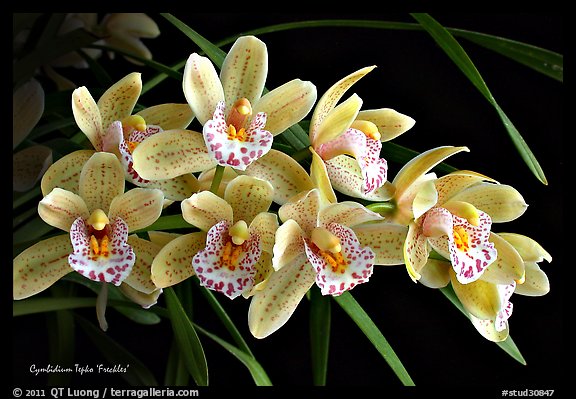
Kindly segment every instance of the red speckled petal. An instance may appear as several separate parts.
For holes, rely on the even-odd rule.
[[[58,187],[77,194],[79,193],[79,182],[81,171],[84,165],[96,151],[90,150],[78,150],[66,155],[58,160],[50,166],[42,178],[41,183],[41,189],[44,196],[48,195],[52,189]]]
[[[74,90],[72,97],[72,110],[76,123],[80,129],[87,137],[93,146],[97,151],[101,151],[103,148],[102,137],[104,133],[103,126],[108,126],[103,124],[100,110],[92,96],[86,87],[82,86]]]
[[[38,214],[44,221],[50,225],[65,231],[70,231],[70,227],[78,217],[87,218],[91,215],[83,199],[78,195],[66,190],[58,188],[55,188],[41,200],[38,206]]]
[[[269,182],[250,176],[238,176],[229,182],[225,191],[224,198],[232,208],[235,222],[243,220],[249,225],[255,216],[262,212],[268,211],[272,203],[273,193],[273,187]]]
[[[303,231],[305,235],[309,236],[314,228],[318,226],[318,215],[321,208],[319,189],[314,189],[304,193],[294,202],[288,202],[281,207],[278,212],[279,217],[282,222],[292,219],[298,224]]]
[[[142,86],[141,73],[134,72],[127,75],[112,86],[100,97],[97,104],[102,117],[102,126],[107,127],[114,121],[122,120],[131,115],[133,109],[142,91]]]
[[[185,97],[193,112],[196,116],[199,122],[203,125],[211,118],[218,102],[224,100],[224,91],[218,75],[211,61],[206,57],[201,56],[196,53],[194,53],[189,56],[184,69],[182,85]]]
[[[508,285],[499,285],[498,290],[501,296],[502,302],[501,308],[497,315],[495,322],[495,329],[499,332],[504,331],[507,327],[507,321],[511,315],[513,308],[513,304],[509,301],[515,289],[516,283],[514,282]]]
[[[130,231],[138,230],[147,227],[156,221],[161,214],[164,198],[163,192],[157,189],[134,188],[114,198],[110,206],[109,219],[119,217],[125,221]]]
[[[131,272],[124,281],[122,285],[126,284],[136,291],[146,295],[150,295],[158,289],[151,280],[151,267],[154,257],[157,255],[161,248],[159,245],[147,240],[141,239],[135,234],[128,237],[128,243],[132,248],[136,256],[136,260]]]
[[[96,152],[85,164],[80,175],[79,186],[79,194],[85,202],[89,210],[101,209],[107,214],[111,203],[115,197],[124,193],[125,183],[124,171],[120,162],[114,154],[103,152]]]
[[[254,277],[256,273],[255,265],[259,258],[261,252],[259,244],[259,237],[255,235],[251,235],[249,239],[242,244],[237,264],[229,267],[223,263],[223,257],[225,249],[225,245],[229,242],[228,230],[229,226],[226,221],[222,221],[211,228],[208,232],[206,243],[206,247],[195,255],[192,260],[192,265],[201,285],[207,288],[224,294],[232,300],[246,291],[250,291],[254,283]]]
[[[407,270],[414,283],[420,278],[420,271],[425,265],[429,255],[430,250],[427,237],[423,235],[421,227],[413,222],[409,224],[408,233],[405,240],[403,249],[404,255],[404,259]]]
[[[90,237],[88,234],[88,227],[84,219],[79,218],[73,223],[70,233],[70,237],[74,250],[68,259],[71,267],[76,271],[85,277],[98,282],[112,283],[118,287],[130,273],[135,262],[135,255],[131,247],[127,244],[128,232],[128,226],[122,219],[116,218],[111,224],[111,238],[108,245],[109,253],[107,256],[101,255],[94,255],[90,246]]]

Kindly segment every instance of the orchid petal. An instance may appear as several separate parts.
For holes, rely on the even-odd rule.
[[[109,218],[121,217],[129,227],[129,231],[135,231],[147,227],[156,221],[160,215],[162,211],[164,196],[163,192],[157,189],[135,188],[114,198],[110,205]]]
[[[506,328],[501,331],[497,331],[494,324],[495,324],[493,320],[485,320],[477,318],[472,315],[470,315],[471,322],[477,330],[482,336],[490,341],[495,342],[501,342],[505,340],[509,335],[508,323],[506,323]]]
[[[204,231],[208,231],[213,226],[219,222],[225,220],[231,225],[235,219],[232,207],[223,199],[209,191],[204,191],[193,195],[181,203],[182,215],[184,219],[189,223]]]
[[[512,233],[499,233],[498,235],[512,245],[525,262],[540,262],[544,260],[548,262],[552,262],[552,256],[537,242],[531,238],[523,235]]]
[[[266,119],[266,115],[262,113],[257,114],[244,134],[246,136],[242,139],[230,138],[229,129],[224,116],[224,103],[220,102],[217,106],[212,119],[206,122],[203,128],[203,136],[206,144],[207,150],[211,157],[216,160],[219,165],[224,166],[228,166],[243,171],[253,162],[264,155],[271,149],[273,138],[271,133],[263,129]]]
[[[277,215],[267,212],[261,212],[254,217],[249,226],[250,234],[254,234],[260,236],[260,248],[265,252],[272,253],[275,242],[275,235],[279,225]]]
[[[497,234],[491,233],[490,240],[494,245],[497,252],[497,258],[484,272],[482,279],[486,281],[501,285],[508,285],[515,281],[519,281],[523,279],[525,271],[525,266],[523,260],[513,246]]]
[[[76,194],[59,188],[55,188],[39,202],[38,209],[38,214],[44,221],[50,225],[65,231],[69,231],[76,218],[81,217],[86,219],[90,216],[90,212],[86,204],[82,198]]]
[[[278,215],[281,221],[285,222],[290,219],[295,220],[304,232],[306,236],[310,236],[312,231],[318,224],[318,214],[320,210],[320,195],[318,189],[313,189],[303,194],[293,202],[289,202],[281,206],[278,211]]]
[[[469,202],[477,208],[489,214],[494,222],[497,223],[512,221],[521,216],[526,210],[528,206],[520,193],[514,188],[510,186],[490,183],[481,183],[470,187],[453,196],[450,200]]]
[[[152,53],[144,43],[137,37],[135,37],[128,33],[120,32],[115,32],[106,39],[106,44],[111,47],[127,53],[135,55],[148,60],[152,60]],[[144,65],[144,63],[128,56],[124,55],[124,58],[135,65]]]
[[[313,189],[314,185],[305,169],[295,160],[290,156],[277,150],[271,149],[268,153],[249,166],[243,173],[244,174],[266,180],[270,182],[274,189],[274,202],[281,205],[285,203],[293,196],[305,191]]]
[[[464,284],[460,283],[457,279],[456,274],[452,271],[450,271],[451,280],[454,291],[467,312],[480,319],[489,319],[494,320],[501,308],[501,297],[498,289],[498,285],[481,280],[478,280]]]
[[[224,101],[224,93],[222,85],[212,62],[207,58],[194,53],[189,56],[184,69],[183,80],[183,89],[185,97],[194,114],[202,125],[212,118],[213,114],[219,101]]]
[[[293,262],[298,257],[304,253],[304,241],[305,233],[297,223],[293,220],[289,219],[282,224],[276,231],[275,238],[275,242],[273,248],[273,266],[276,271]]]
[[[427,238],[423,234],[421,228],[415,223],[413,222],[408,225],[408,232],[403,246],[404,260],[408,273],[412,280],[416,282],[421,276],[420,272],[427,262],[430,251]]]
[[[366,110],[360,111],[357,117],[358,120],[365,120],[373,123],[378,127],[378,131],[381,135],[380,141],[385,142],[389,141],[404,133],[413,127],[416,123],[414,119],[389,108],[381,108],[383,109]]]
[[[229,183],[225,191],[224,199],[232,208],[235,222],[243,220],[249,225],[256,215],[262,212],[268,211],[272,203],[273,195],[273,187],[269,182],[250,176],[238,176]]]
[[[13,261],[13,298],[16,300],[24,299],[34,295],[48,288],[65,275],[73,271],[68,262],[68,256],[73,250],[69,235],[65,234],[43,240],[31,246],[18,255]]]
[[[313,147],[317,149],[322,145],[331,141],[337,138],[345,132],[356,118],[363,102],[359,95],[353,94],[350,98],[340,104],[330,111],[324,118],[324,119],[315,132],[314,141],[311,141]]]
[[[182,201],[189,197],[200,190],[200,184],[194,175],[190,174],[179,176],[171,179],[161,180],[152,180],[145,183],[140,183],[138,187],[160,189],[164,194],[166,199],[174,201]]]
[[[434,208],[427,212],[422,221],[422,230],[424,235],[429,238],[434,238],[441,237],[446,235],[451,236],[453,233],[454,226],[453,215],[447,210],[443,208]]]
[[[157,303],[159,297],[162,293],[162,289],[158,289],[148,294],[139,291],[124,282],[119,286],[120,291],[129,299],[142,307],[142,308],[147,309],[151,307]]]
[[[215,166],[215,162],[208,153],[202,134],[194,131],[173,129],[165,131],[160,134],[153,135],[142,142],[137,146],[132,154],[133,158],[133,167],[142,178],[151,180],[170,179],[184,174],[198,172]]]
[[[265,288],[268,279],[274,270],[272,266],[272,253],[262,252],[259,259],[254,266],[255,271],[254,280],[253,286],[251,290],[243,292],[243,296],[246,298],[253,296],[256,292],[261,290]]]
[[[438,203],[438,192],[435,185],[433,180],[429,180],[422,182],[412,202],[412,210],[414,219],[417,219],[429,210]]]
[[[135,114],[143,117],[147,124],[159,126],[164,130],[181,129],[185,129],[191,123],[194,118],[192,110],[188,104],[176,104],[171,103],[167,104],[163,104],[149,107]]]
[[[134,72],[127,75],[109,88],[100,98],[97,103],[102,119],[102,127],[106,128],[114,121],[121,121],[131,114],[142,90],[142,86],[141,73]]]
[[[194,271],[192,265],[192,259],[196,253],[205,247],[206,243],[206,232],[194,232],[176,238],[167,243],[154,258],[151,269],[151,278],[155,285],[160,288],[165,288],[177,284],[194,275]]]
[[[340,155],[325,162],[327,171],[333,188],[344,194],[357,198],[366,199],[372,201],[387,201],[391,199],[394,194],[395,189],[389,182],[385,182],[383,185],[371,192],[366,192],[365,187],[365,178],[359,165],[355,159],[345,155]]]
[[[370,67],[366,67],[354,72],[338,81],[327,90],[318,101],[311,119],[310,130],[310,139],[311,143],[315,143],[317,138],[317,132],[320,126],[323,122],[328,114],[340,99],[351,86],[376,67],[371,65]]]
[[[111,203],[115,197],[124,193],[125,182],[124,171],[120,163],[114,154],[99,152],[92,155],[90,159],[85,163],[80,176],[79,183],[79,194],[85,202],[89,210],[101,209],[107,214]]]
[[[418,281],[425,286],[429,288],[442,288],[447,286],[450,282],[450,272],[451,266],[450,262],[434,259],[428,259],[427,264],[420,270],[421,276]]]
[[[438,203],[442,204],[450,200],[455,195],[469,187],[474,185],[483,181],[489,181],[493,183],[498,183],[497,181],[478,173],[471,171],[456,171],[441,177],[435,180],[436,188],[438,192]]]
[[[341,253],[344,259],[344,266],[337,265],[333,265],[326,260],[323,255],[311,246],[305,240],[305,249],[309,261],[316,271],[316,283],[321,290],[322,295],[330,295],[337,296],[353,288],[357,285],[367,282],[372,275],[375,256],[374,252],[368,247],[362,248],[360,243],[357,238],[352,229],[336,223],[332,223],[327,226],[327,230],[339,238],[341,245]]]
[[[212,183],[214,179],[216,168],[212,168],[207,170],[200,173],[198,177],[198,188],[195,192],[206,191],[211,191]],[[218,196],[223,197],[226,188],[229,182],[233,179],[239,176],[236,170],[230,167],[224,167],[224,172],[220,180],[219,186],[215,192]]]
[[[396,207],[393,214],[393,217],[396,222],[400,224],[407,224],[412,220],[416,219],[416,215],[423,212],[430,205],[433,198],[432,187],[431,189],[430,184],[434,184],[437,177],[435,173],[431,172],[420,176],[404,191],[402,201],[396,203]],[[395,188],[393,184],[390,185]]]
[[[230,109],[236,100],[241,98],[245,98],[249,100],[251,104],[255,103],[260,97],[264,88],[265,83],[268,72],[268,55],[265,43],[253,36],[244,36],[237,39],[230,49],[222,65],[220,76],[226,100],[226,109]]]
[[[132,248],[136,257],[136,261],[129,276],[124,280],[124,284],[128,285],[132,288],[144,294],[151,294],[158,289],[151,280],[151,266],[155,256],[157,255],[161,248],[160,246],[150,241],[142,239],[135,235],[133,235],[128,238],[128,243]]]
[[[351,201],[346,201],[329,205],[320,209],[318,216],[319,226],[325,227],[330,224],[337,223],[349,227],[353,227],[367,222],[380,221],[385,219],[379,214],[369,210],[359,203]]]
[[[172,233],[161,231],[148,231],[148,236],[150,241],[156,244],[162,248],[163,247],[171,241],[183,235],[176,233]]]
[[[128,34],[135,37],[150,38],[156,38],[160,33],[158,26],[153,19],[143,13],[114,13],[106,15],[102,22],[109,32],[114,36],[120,33],[124,34]]]
[[[13,95],[13,148],[15,148],[25,139],[41,118],[44,111],[44,91],[40,83],[36,79],[32,79],[25,83],[16,90]]]
[[[261,112],[265,113],[267,117],[266,122],[266,129],[274,135],[274,136],[283,132],[291,126],[301,121],[311,110],[316,100],[317,96],[316,88],[311,82],[295,79],[269,92],[259,99],[253,106],[253,115]]]
[[[23,150],[13,155],[13,190],[15,191],[22,192],[27,191],[36,185],[50,165],[52,164],[52,151],[50,148],[43,145],[34,145]]]
[[[306,293],[314,283],[316,274],[305,256],[299,256],[279,270],[272,273],[263,290],[256,292],[251,301],[248,313],[248,319],[249,329],[255,338],[265,338],[283,326],[289,319]]]
[[[88,90],[84,85],[75,90],[72,95],[72,110],[76,123],[80,129],[87,137],[97,151],[101,151],[103,147],[102,139],[104,126],[106,127],[109,125],[103,125],[103,122],[101,112],[97,104]]]
[[[136,257],[131,246],[127,244],[128,234],[128,226],[122,219],[117,218],[110,223],[111,231],[108,246],[108,254],[94,255],[90,244],[91,237],[86,221],[82,218],[78,218],[72,225],[70,231],[70,237],[74,250],[68,259],[71,267],[76,271],[85,277],[93,281],[111,283],[118,286],[126,279],[131,272]]]
[[[401,225],[385,222],[379,222],[356,226],[353,229],[362,246],[370,247],[375,254],[376,257],[374,261],[374,265],[400,265],[404,263],[403,246],[407,236],[408,231],[408,227]]]
[[[352,128],[347,128],[341,135],[319,146],[315,147],[316,152],[325,160],[329,160],[337,156],[346,154],[352,156],[357,159],[366,155],[367,151],[367,143],[368,137],[360,130]]]
[[[515,293],[522,295],[534,297],[538,296],[542,296],[546,294],[550,291],[550,283],[545,271],[544,273],[536,262],[525,262],[525,281],[521,284],[516,285]]]
[[[58,160],[50,166],[43,176],[41,182],[41,187],[42,193],[45,197],[53,189],[57,187],[79,194],[79,183],[81,171],[84,165],[96,151],[91,150],[78,150],[66,155]]]
[[[225,264],[226,250],[227,246],[233,245],[229,239],[228,231],[230,226],[227,221],[221,221],[215,225],[208,231],[205,248],[200,251],[193,257],[192,265],[201,285],[209,289],[225,294],[228,298],[233,299],[245,292],[251,290],[254,283],[254,276],[256,272],[255,265],[260,256],[259,237],[254,234],[240,246],[235,246],[233,250],[241,249],[237,261],[231,260],[231,264]]]
[[[451,156],[462,151],[470,151],[465,147],[460,147],[445,146],[432,149],[422,153],[415,157],[403,166],[397,174],[392,182],[396,188],[396,192],[395,197],[398,203],[402,203],[404,199],[403,197],[412,184],[416,182],[421,177],[438,164]]]
[[[514,281],[513,283],[506,285],[498,285],[498,289],[500,294],[501,302],[501,306],[495,320],[495,327],[496,331],[502,331],[506,329],[508,325],[507,321],[511,315],[513,310],[513,305],[509,300],[514,292],[516,284]]]
[[[310,168],[310,177],[315,187],[319,189],[322,203],[336,203],[338,200],[332,186],[325,162],[316,152],[312,147],[308,147],[312,154],[312,160]]]

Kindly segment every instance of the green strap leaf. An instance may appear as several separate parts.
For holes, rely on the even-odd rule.
[[[97,327],[79,315],[75,315],[78,324],[104,356],[111,366],[121,366],[126,367],[126,372],[120,374],[131,386],[158,386],[159,384],[151,371],[135,356]]]
[[[378,328],[364,310],[353,297],[348,290],[341,295],[332,297],[352,319],[364,333],[372,343],[400,380],[406,386],[413,386],[415,385],[408,373],[390,345]]]
[[[206,359],[203,348],[193,325],[181,304],[172,287],[168,287],[164,291],[169,317],[171,322],[176,340],[180,351],[183,355],[185,364],[188,371],[198,386],[208,386],[208,368]]]
[[[311,355],[313,378],[313,382],[315,386],[325,386],[327,375],[330,336],[331,314],[331,302],[329,297],[322,295],[318,287],[314,286],[311,292],[310,323]]]
[[[57,364],[64,367],[72,367],[74,363],[75,335],[75,331],[74,318],[72,312],[68,311],[57,311],[56,313],[47,313],[47,318],[50,352],[50,360],[51,364]],[[48,385],[55,386],[65,386],[70,384],[72,375],[68,373],[50,373],[48,377]]]
[[[189,232],[196,231],[189,223],[184,220],[181,214],[173,215],[162,216],[157,219],[154,223],[145,228],[140,230],[134,231],[134,233],[139,233],[149,231],[162,231],[174,229],[190,229]]]
[[[178,347],[177,343],[174,339],[170,349],[169,356],[167,362],[165,375],[164,382],[164,386],[187,386],[189,382],[189,375],[186,369],[183,357],[180,353]]]
[[[547,180],[541,167],[527,144],[511,121],[498,104],[488,88],[482,77],[462,47],[446,29],[430,16],[424,13],[415,13],[411,14],[434,39],[439,46],[441,47],[472,83],[483,95],[495,109],[500,117],[512,141],[523,159],[533,173],[542,183],[547,184]]]

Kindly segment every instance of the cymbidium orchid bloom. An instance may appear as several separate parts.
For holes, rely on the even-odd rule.
[[[275,235],[273,264],[274,270],[263,289],[255,293],[250,305],[249,316],[249,327],[253,335],[258,338],[263,338],[273,333],[286,323],[307,291],[316,283],[323,294],[336,296],[369,280],[375,264],[402,264],[402,240],[405,235],[405,227],[400,225],[398,229],[384,230],[381,225],[383,217],[354,202],[331,203],[327,205],[322,200],[321,190],[315,188],[300,195],[283,205],[279,210],[278,214],[282,222]]]
[[[110,87],[96,103],[86,87],[80,87],[72,93],[72,109],[77,125],[90,141],[96,151],[102,151],[114,153],[122,163],[126,179],[137,186],[161,189],[168,200],[179,201],[188,197],[197,190],[198,184],[195,177],[191,175],[176,176],[166,180],[151,181],[144,179],[136,173],[133,167],[132,152],[142,140],[153,135],[170,134],[170,132],[180,132],[194,119],[188,104],[163,104],[147,108],[132,116],[132,112],[142,90],[141,73],[131,73]],[[78,171],[86,160],[94,151],[79,150],[68,154],[53,165],[51,172],[43,181],[42,191],[45,196],[53,187],[69,188],[77,183]]]
[[[134,188],[124,193],[125,181],[122,166],[113,154],[99,152],[92,155],[84,165],[77,184],[72,191],[55,188],[41,200],[38,206],[38,213],[45,222],[70,234],[60,235],[41,241],[22,252],[13,261],[14,278],[13,283],[14,299],[24,299],[45,290],[66,274],[76,271],[90,280],[104,283],[103,292],[107,282],[119,286],[126,284],[127,295],[145,306],[152,306],[148,299],[156,297],[160,293],[150,280],[151,260],[158,251],[155,245],[136,236],[129,237],[129,232],[147,227],[155,221],[160,215],[164,198],[162,191],[156,189]],[[102,328],[106,329],[104,314],[106,301],[99,301],[98,315]]]
[[[387,161],[379,156],[383,142],[388,141],[402,134],[414,126],[415,121],[410,117],[388,108],[360,111],[362,100],[358,95],[354,94],[338,106],[337,103],[351,86],[376,67],[372,66],[363,68],[345,77],[330,87],[318,101],[311,120],[309,134],[313,155],[311,175],[317,185],[326,183],[328,177],[333,188],[349,196],[376,201],[387,201],[392,195],[387,179]]]
[[[204,191],[193,195],[181,203],[183,217],[189,223],[199,228],[203,233],[192,233],[174,239],[161,250],[152,265],[152,277],[156,285],[163,288],[177,283],[195,274],[199,279],[201,285],[209,289],[222,293],[232,300],[240,295],[249,296],[266,280],[272,269],[272,251],[274,243],[274,237],[278,224],[276,215],[267,212],[272,202],[273,189],[269,182],[248,176],[238,176],[227,184],[223,198],[209,191]]]
[[[281,133],[307,115],[316,100],[316,88],[311,82],[294,79],[262,96],[268,72],[268,55],[266,45],[254,36],[245,36],[237,39],[225,58],[219,76],[210,60],[196,53],[190,54],[184,70],[183,89],[186,98],[197,119],[203,127],[202,133],[195,132],[185,135],[160,136],[145,140],[134,153],[136,169],[141,176],[151,179],[165,179],[184,173],[192,173],[207,170],[207,164],[199,161],[196,154],[208,151],[214,164],[231,167],[243,172],[249,165],[269,152],[274,136]]]

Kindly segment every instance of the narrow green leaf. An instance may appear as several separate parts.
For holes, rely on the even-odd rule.
[[[243,351],[204,329],[195,324],[195,328],[200,332],[213,340],[233,355],[246,366],[253,378],[253,379],[257,386],[273,386],[267,374],[260,364],[255,358]]]
[[[116,341],[111,338],[99,328],[82,317],[76,314],[76,319],[78,323],[109,363],[111,367],[116,366],[125,367],[126,371],[119,375],[126,380],[131,386],[158,386],[159,384],[153,374],[145,365],[145,364]]]
[[[14,210],[26,203],[41,195],[41,190],[39,186],[37,186],[26,192],[22,193],[13,192],[13,210]]]
[[[382,147],[381,156],[390,162],[394,162],[402,165],[406,163],[421,153],[416,151],[392,142],[383,142]],[[446,163],[443,162],[434,167],[435,171],[446,173],[450,173],[458,169]]]
[[[208,368],[205,355],[200,341],[192,323],[188,317],[173,289],[170,287],[164,290],[165,298],[169,315],[177,342],[184,359],[188,371],[198,386],[208,386]]]
[[[167,73],[161,72],[154,77],[148,80],[144,83],[142,87],[141,96],[143,95],[155,87],[170,76]],[[184,60],[168,68],[174,71],[178,71],[182,69],[186,64],[186,60]]]
[[[526,362],[518,347],[516,345],[509,335],[506,340],[501,342],[497,342],[496,344],[515,360],[524,365],[526,365]],[[451,285],[446,286],[440,289],[440,290],[462,314],[469,318],[468,314],[465,310],[463,306],[456,295]]]
[[[49,13],[50,16],[41,34],[37,43],[36,47],[39,48],[46,45],[57,36],[59,30],[62,24],[66,17],[66,13]]]
[[[331,314],[331,302],[329,297],[323,296],[317,287],[313,287],[311,291],[310,324],[311,354],[313,378],[313,382],[315,386],[325,386],[327,375],[330,336]]]
[[[41,137],[45,135],[69,126],[74,126],[76,122],[73,116],[68,118],[64,118],[53,120],[55,121],[48,122],[40,126],[38,126],[33,129],[28,137],[31,140],[36,140]]]
[[[167,363],[164,381],[164,386],[187,386],[189,382],[189,375],[186,369],[183,358],[180,353],[178,347],[176,340],[173,340],[171,346]]]
[[[115,82],[115,81],[101,64],[97,60],[93,58],[84,51],[82,49],[78,49],[77,52],[86,62],[90,70],[94,75],[100,87],[111,87]]]
[[[190,229],[190,232],[194,231],[194,228],[187,222],[183,218],[181,214],[173,215],[162,216],[157,219],[153,224],[140,230],[134,232],[137,233],[149,231],[153,231],[162,230],[162,231],[174,229],[184,229],[182,228]]]
[[[54,227],[49,225],[42,220],[39,216],[36,216],[27,223],[16,230],[13,234],[13,245],[14,245],[35,240],[40,238],[44,235],[55,229]]]
[[[74,363],[75,333],[74,319],[73,314],[69,311],[57,311],[56,313],[47,313],[48,332],[50,349],[49,354],[50,363],[59,365],[63,367],[72,367]],[[65,386],[70,384],[72,375],[68,373],[50,373],[48,377],[48,385],[53,386]]]
[[[513,142],[521,156],[535,176],[543,183],[547,185],[547,180],[541,167],[530,149],[518,131],[498,104],[488,88],[482,77],[462,47],[446,29],[430,16],[424,13],[413,13],[412,15],[433,38],[436,42],[447,54],[471,82],[484,96],[496,110]]]
[[[400,380],[406,386],[413,386],[415,385],[408,373],[390,345],[377,327],[364,310],[352,296],[348,290],[341,295],[333,297],[334,299],[358,326],[372,343]]]

